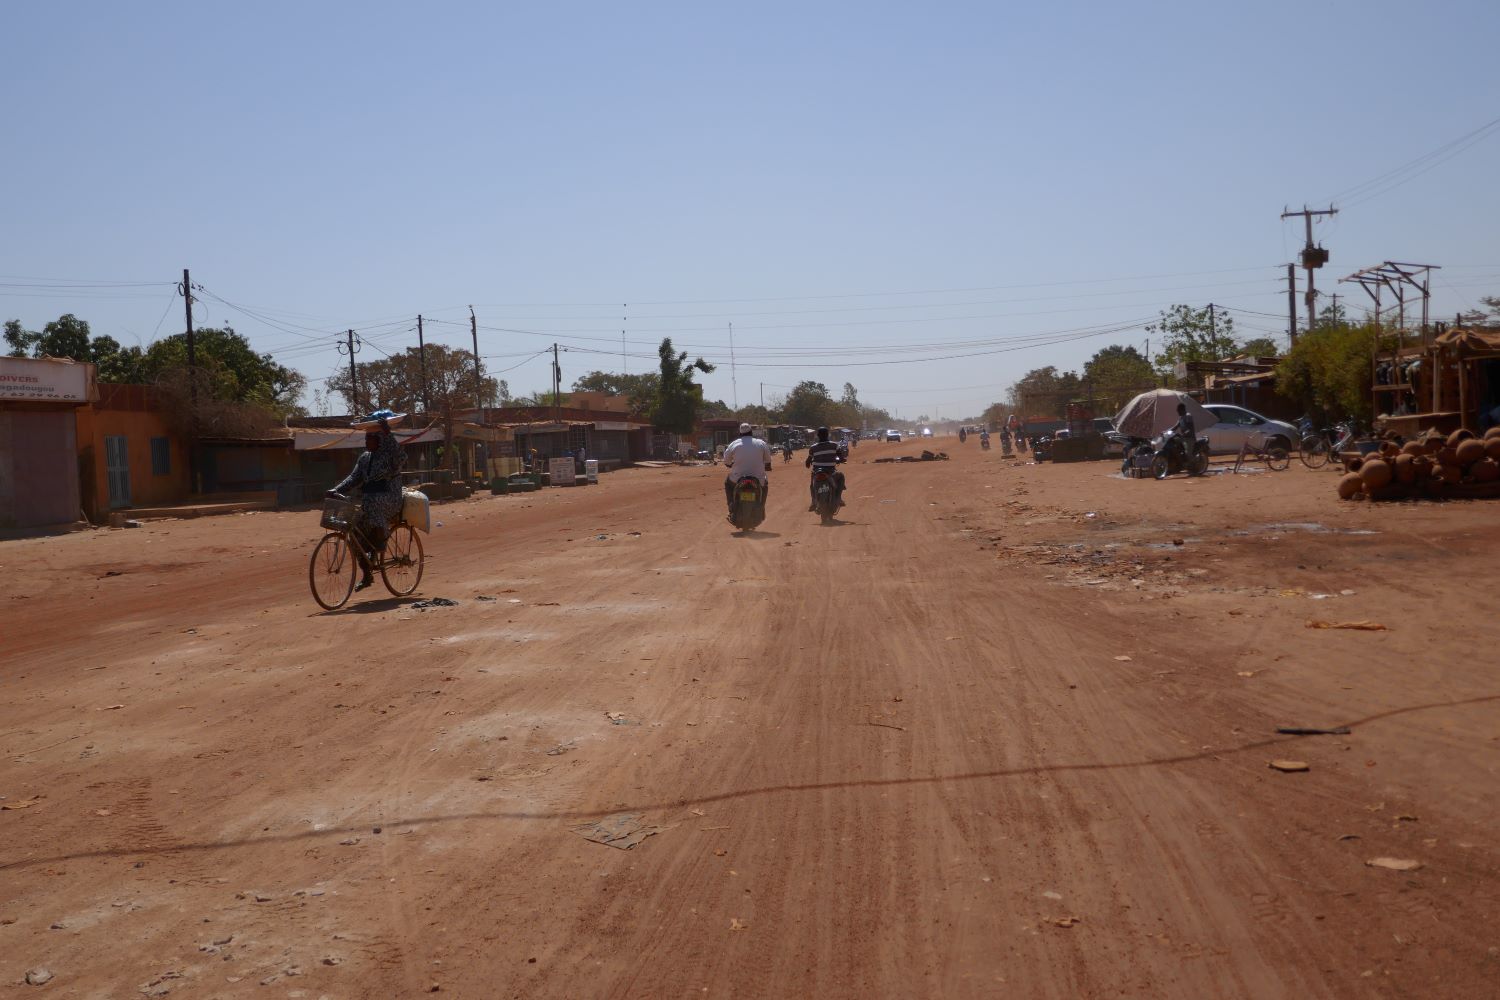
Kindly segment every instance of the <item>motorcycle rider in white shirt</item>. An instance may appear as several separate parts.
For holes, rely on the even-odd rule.
[[[731,517],[734,509],[734,485],[743,477],[753,477],[761,483],[763,497],[768,496],[768,474],[771,468],[772,458],[771,450],[767,443],[753,436],[753,427],[748,423],[742,423],[739,428],[740,436],[726,448],[723,458],[726,467],[725,496]]]

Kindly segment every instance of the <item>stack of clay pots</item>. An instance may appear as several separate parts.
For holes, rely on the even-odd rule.
[[[1500,427],[1494,427],[1481,438],[1466,430],[1458,430],[1445,437],[1433,431],[1400,445],[1390,441],[1383,442],[1378,453],[1345,461],[1346,472],[1337,486],[1342,499],[1472,498],[1500,496]]]

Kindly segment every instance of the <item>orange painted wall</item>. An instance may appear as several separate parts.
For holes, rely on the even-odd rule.
[[[154,410],[147,387],[100,384],[101,398],[95,405],[77,409],[77,439],[79,451],[80,492],[86,513],[96,524],[105,519],[110,512],[105,437],[118,435],[125,436],[131,507],[147,507],[183,502],[190,493],[187,448],[170,430],[163,414]],[[169,440],[170,470],[165,476],[153,473],[151,438],[163,437]]]

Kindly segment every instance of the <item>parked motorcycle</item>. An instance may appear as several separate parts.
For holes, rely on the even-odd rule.
[[[760,481],[752,476],[744,476],[735,483],[733,494],[734,501],[730,517],[731,522],[737,531],[750,532],[763,522],[765,515],[765,491]]]
[[[1161,480],[1179,472],[1186,472],[1191,476],[1201,476],[1207,471],[1209,460],[1209,441],[1206,435],[1198,436],[1190,456],[1187,443],[1175,428],[1170,428],[1157,438],[1153,445],[1154,452],[1150,466],[1152,477]]]
[[[1125,478],[1145,478],[1152,475],[1152,466],[1155,455],[1155,448],[1150,440],[1137,437],[1127,437],[1123,450],[1121,472]]]
[[[838,493],[834,475],[830,472],[819,470],[813,474],[813,492],[814,508],[819,515],[823,525],[831,524],[838,509]]]
[[[1032,439],[1031,444],[1033,460],[1038,463],[1046,462],[1051,460],[1052,436],[1044,434]]]

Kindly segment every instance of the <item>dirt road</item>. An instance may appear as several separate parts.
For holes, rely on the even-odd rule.
[[[916,447],[868,443],[854,452],[849,507],[833,528],[806,513],[801,469],[777,464],[764,532],[736,538],[722,519],[719,468],[615,472],[596,486],[438,507],[421,596],[459,602],[425,611],[379,595],[318,615],[305,585],[316,514],[241,515],[1,544],[0,977],[8,996],[405,997],[436,990],[461,997],[1493,997],[1500,978],[1500,695],[1495,506],[1339,504],[1330,474],[1304,470],[1157,483],[1111,479],[1108,465],[1023,467],[947,438],[950,463],[865,464]],[[602,820],[644,838],[627,851],[577,833]],[[1310,619],[1379,621],[1387,632],[1307,629]],[[1277,736],[1276,726],[1351,727],[1351,735]],[[1378,856],[1421,862],[1412,872],[1368,866]],[[1305,774],[1270,770],[1273,758],[1306,762]],[[46,986],[10,985],[45,967]]]

